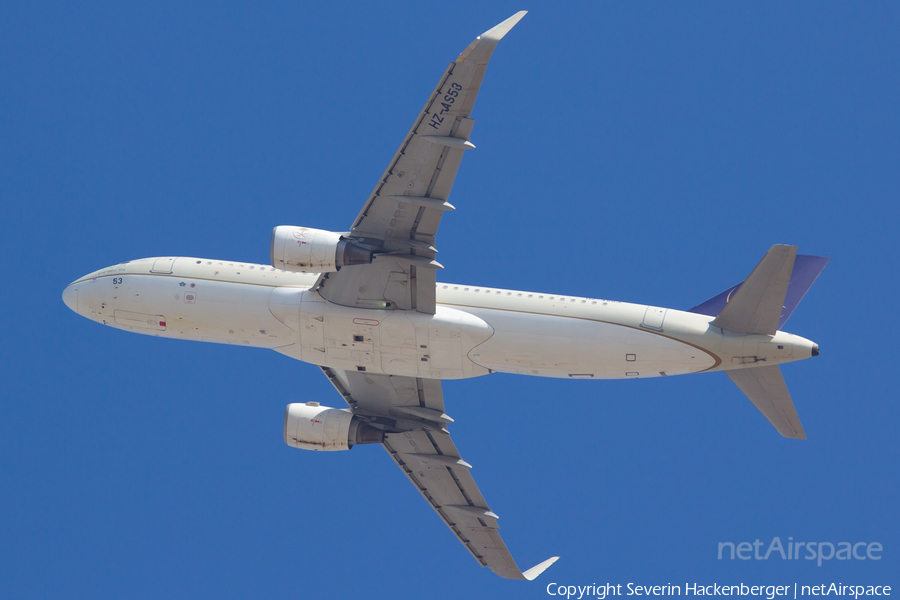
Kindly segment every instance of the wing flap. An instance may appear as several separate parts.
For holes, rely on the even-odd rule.
[[[415,409],[424,408],[438,414],[444,414],[444,404],[440,380],[374,374],[321,367],[322,370],[354,412],[363,416],[382,417],[396,417],[391,410],[397,408],[410,407]]]

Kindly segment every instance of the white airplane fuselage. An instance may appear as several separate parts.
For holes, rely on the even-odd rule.
[[[160,337],[268,348],[302,361],[337,369],[436,379],[461,379],[499,372],[562,378],[622,379],[654,377],[780,364],[813,356],[819,350],[811,341],[779,330],[774,336],[738,334],[709,325],[714,317],[677,310],[606,300],[444,283],[437,283],[435,315],[409,311],[344,307],[327,301],[311,289],[319,274],[286,272],[266,265],[183,257],[139,259],[102,269],[71,283],[62,295],[67,305],[82,316],[119,329]]]

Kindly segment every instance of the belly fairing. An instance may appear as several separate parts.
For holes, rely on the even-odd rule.
[[[490,371],[469,360],[470,350],[490,337],[494,331],[478,317],[454,308],[438,306],[434,316],[417,312],[352,308],[324,301],[317,293],[306,290],[275,289],[269,297],[269,308],[280,321],[298,332],[299,341],[293,345],[277,348],[278,352],[306,362],[343,370],[435,379],[456,379],[484,375]]]

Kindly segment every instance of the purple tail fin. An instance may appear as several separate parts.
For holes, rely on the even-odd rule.
[[[830,260],[829,258],[805,255],[797,255],[786,294],[784,308],[779,323],[779,329],[781,329],[814,282]],[[716,316],[725,306],[733,294],[744,283],[742,282],[693,308],[687,311],[710,316]]]

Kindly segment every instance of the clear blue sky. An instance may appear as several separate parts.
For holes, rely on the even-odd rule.
[[[900,583],[900,530],[898,526],[897,257],[900,138],[900,8],[893,2],[699,3],[354,2],[248,4],[6,2],[0,8],[0,187],[5,317],[0,374],[0,596],[11,598],[546,597],[546,583]],[[441,280],[689,308],[741,280],[774,242],[833,259],[788,323],[788,330],[820,343],[822,356],[783,368],[809,441],[783,440],[723,374],[612,382],[567,381],[494,375],[443,386],[454,438],[502,526],[502,535],[523,569],[557,553],[561,560],[531,585],[505,581],[480,568],[378,446],[329,455],[290,450],[281,440],[284,405],[313,400],[341,408],[342,402],[318,369],[272,352],[156,339],[103,328],[68,311],[59,297],[66,283],[105,265],[146,256],[183,255],[267,262],[271,227],[285,223],[341,231],[349,226],[444,69],[475,36],[522,8],[532,11],[497,47],[474,111],[476,150],[465,156],[439,235]],[[718,561],[716,544],[777,537],[808,541],[881,542],[882,561]]]

